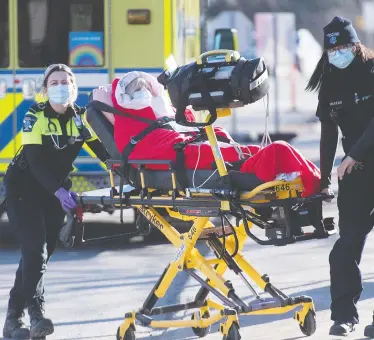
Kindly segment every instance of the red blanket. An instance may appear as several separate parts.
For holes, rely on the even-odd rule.
[[[272,143],[261,150],[256,145],[242,146],[236,148],[233,144],[218,142],[224,160],[228,162],[240,161],[240,151],[248,158],[242,165],[240,171],[254,174],[260,179],[267,182],[273,180],[280,174],[296,172],[300,172],[305,190],[302,196],[308,196],[319,192],[320,171],[313,163],[306,159],[294,148],[286,142],[279,141]],[[141,140],[135,147],[129,158],[131,160],[141,159],[146,160],[167,160],[176,161],[176,152],[173,147],[177,143],[190,140],[192,135],[164,129],[156,129]],[[214,157],[210,145],[206,142],[189,144],[185,147],[185,169],[211,169],[214,161]],[[115,115],[114,134],[116,145],[121,153],[132,137],[144,130],[149,125],[135,119]],[[114,94],[118,80],[114,80],[113,85],[113,105],[118,109],[136,116],[154,120],[158,118],[150,106],[140,110],[126,109],[117,104]],[[218,127],[214,129],[217,134],[231,139],[230,135],[222,128]],[[157,170],[168,169],[165,165],[151,165],[147,168]],[[190,116],[190,112],[186,112],[186,116]]]

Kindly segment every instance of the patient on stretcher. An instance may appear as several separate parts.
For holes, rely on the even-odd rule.
[[[319,168],[300,154],[297,150],[287,143],[282,141],[274,142],[263,148],[256,145],[240,145],[233,140],[227,131],[219,127],[213,127],[219,141],[219,146],[225,162],[232,164],[234,170],[254,174],[261,180],[265,182],[277,179],[287,179],[291,180],[300,175],[304,186],[303,197],[318,193],[320,189],[320,172]],[[130,72],[119,78],[115,78],[111,85],[103,86],[93,91],[93,100],[101,101],[125,113],[150,120],[156,120],[165,116],[174,117],[175,111],[168,99],[164,88],[152,75],[142,72]],[[158,128],[145,135],[137,144],[129,156],[129,160],[170,160],[176,162],[177,154],[174,145],[178,143],[185,143],[184,154],[184,168],[195,170],[206,170],[215,169],[214,155],[207,140],[195,140],[196,132],[186,130],[190,129],[173,123],[169,128]],[[121,153],[133,137],[137,135],[149,126],[147,123],[131,118],[104,112],[105,117],[114,125],[114,135],[116,146]],[[162,170],[167,170],[167,165],[148,165],[147,169]],[[185,115],[190,122],[195,120],[194,113],[187,108]]]

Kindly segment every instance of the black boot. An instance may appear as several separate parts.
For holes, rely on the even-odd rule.
[[[369,324],[371,325],[366,326],[364,332],[364,336],[370,338],[374,338],[374,324]]]
[[[23,321],[25,314],[24,312],[25,304],[23,303],[18,304],[11,301],[9,301],[7,314],[3,330],[3,337],[11,339],[30,339],[30,331]]]
[[[340,336],[347,336],[347,335],[355,330],[355,323],[351,322],[339,321],[335,321],[333,325],[330,329],[329,335]]]
[[[365,327],[364,334],[365,337],[374,338],[374,312],[373,315],[373,320],[372,324],[369,325]]]
[[[43,338],[48,335],[52,334],[54,331],[54,326],[51,320],[44,317],[44,302],[39,299],[35,299],[28,307],[28,311],[30,318],[30,325],[31,323],[30,332],[31,338]]]

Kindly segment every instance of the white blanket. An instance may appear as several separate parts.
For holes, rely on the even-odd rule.
[[[110,195],[111,188],[109,187],[110,188],[105,188],[91,191],[87,191],[82,193],[82,196],[97,196],[101,197],[104,196],[109,197]],[[123,192],[125,193],[130,192],[135,189],[130,185],[124,185]],[[116,189],[119,193],[119,186],[115,186]]]

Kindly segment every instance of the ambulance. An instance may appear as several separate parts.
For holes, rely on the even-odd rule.
[[[172,54],[178,64],[188,63],[200,55],[200,0],[0,0],[0,203],[4,196],[4,187],[2,179],[9,163],[20,147],[22,120],[30,105],[43,99],[39,93],[45,68],[52,63],[63,63],[71,66],[76,76],[79,88],[78,105],[87,105],[89,95],[93,88],[109,83],[116,77],[133,70],[138,70],[150,73],[156,76],[166,68],[166,60]],[[74,164],[72,175],[73,191],[80,192],[109,186],[104,164],[97,159],[89,148],[85,147]]]

